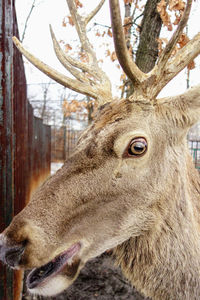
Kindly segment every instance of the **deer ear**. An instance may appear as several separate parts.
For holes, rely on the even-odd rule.
[[[198,85],[188,90],[184,93],[180,95],[175,96],[166,98],[158,99],[157,103],[160,108],[161,111],[165,114],[168,119],[171,119],[175,126],[181,128],[186,129],[191,127],[200,120],[200,85]]]

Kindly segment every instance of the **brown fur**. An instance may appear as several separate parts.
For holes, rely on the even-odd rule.
[[[89,259],[98,255],[111,247],[115,247],[114,252],[117,262],[122,268],[125,275],[139,291],[155,300],[170,300],[174,299],[187,300],[196,300],[200,298],[200,204],[199,200],[200,190],[199,176],[194,167],[186,146],[186,134],[189,127],[196,122],[200,106],[199,98],[195,97],[190,102],[195,107],[194,111],[185,104],[184,112],[180,109],[181,103],[168,104],[165,98],[156,105],[143,101],[122,100],[108,104],[100,110],[94,122],[81,137],[73,154],[60,170],[46,181],[36,192],[27,207],[16,217],[2,235],[9,245],[15,245],[26,241],[26,248],[20,264],[24,268],[33,268],[45,264],[77,242],[81,242],[82,247],[77,259],[77,271],[74,266],[55,280],[54,285],[59,282],[63,289],[70,285],[76,278],[80,270]],[[123,153],[132,138],[144,136],[148,143],[148,152],[140,158],[123,158]],[[47,286],[46,290],[38,290],[33,292],[46,295],[54,292],[54,287]]]

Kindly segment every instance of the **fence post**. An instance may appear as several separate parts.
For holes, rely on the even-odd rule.
[[[34,117],[32,108],[27,100],[26,89],[26,81],[23,63],[21,55],[15,48],[13,52],[12,35],[18,35],[17,24],[14,5],[14,0],[1,0],[0,3],[0,233],[10,224],[14,214],[16,214],[25,206],[34,187],[38,185],[38,178],[41,173],[42,175],[39,182],[47,176],[50,170],[50,137],[50,127],[43,124],[41,119],[37,121],[38,126],[34,126],[36,122]],[[0,263],[0,300],[17,300],[21,299],[22,283],[23,273],[18,271],[14,273],[4,265]],[[34,138],[40,137],[39,144]],[[39,160],[34,161],[35,156]]]
[[[12,0],[1,0],[0,3],[0,67],[1,65],[0,74],[0,154],[1,152],[0,159],[0,231],[2,231],[11,221],[13,214],[13,139],[12,133],[13,129],[13,114],[12,109],[13,105],[12,100],[12,87],[13,65],[13,50],[12,39],[11,39],[13,32]],[[0,265],[0,300],[13,300],[13,272],[4,266]]]

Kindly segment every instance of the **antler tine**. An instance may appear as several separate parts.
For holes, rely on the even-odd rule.
[[[101,8],[105,2],[105,0],[101,0],[101,1],[96,8],[92,11],[91,10],[91,14],[90,12],[86,18],[85,16],[85,20],[86,24],[88,24],[92,18],[96,15]]]
[[[55,37],[55,36],[50,25],[50,29],[52,38],[55,52],[57,57],[64,66],[76,79],[71,78],[66,76],[47,65],[34,56],[29,52],[25,49],[16,37],[13,38],[14,43],[21,53],[34,65],[40,70],[48,76],[56,81],[62,85],[75,91],[91,97],[97,100],[97,104],[101,105],[112,100],[111,84],[106,74],[99,68],[96,56],[94,52],[86,34],[86,26],[92,16],[96,14],[103,4],[105,0],[102,0],[95,10],[92,11],[87,18],[82,18],[78,13],[73,0],[67,0],[68,5],[80,39],[82,47],[89,57],[89,62],[87,65],[72,58],[68,56],[64,53]],[[85,74],[80,71],[82,71],[88,74]],[[89,78],[85,75],[90,75]]]
[[[169,60],[171,54],[173,49],[182,33],[185,26],[186,26],[189,16],[191,10],[192,0],[188,0],[185,9],[184,13],[180,22],[177,28],[172,37],[166,46],[157,64],[151,72],[151,76],[157,78],[153,81],[156,83],[149,88],[149,93],[154,99],[166,84],[171,80],[182,70],[198,55],[200,54],[200,33],[199,33],[181,49],[177,52],[175,56]]]
[[[89,82],[88,78],[85,75],[84,77],[84,73],[83,73],[76,69],[78,68],[74,68],[67,58],[65,54],[61,48],[57,40],[56,39],[55,35],[52,29],[51,24],[50,26],[50,30],[52,39],[55,52],[57,57],[61,63],[74,77],[83,82]]]
[[[95,93],[95,92],[89,84],[85,82],[83,83],[79,81],[70,78],[57,71],[41,61],[37,58],[33,56],[30,52],[27,51],[16,37],[13,37],[13,41],[18,49],[31,63],[48,76],[54,80],[62,85],[75,91],[79,93],[81,93],[87,95],[96,99],[98,98],[98,93]]]
[[[120,64],[126,74],[129,78],[134,84],[138,85],[143,82],[146,78],[146,74],[142,72],[131,58],[128,52],[126,44],[122,25],[120,9],[118,0],[110,0],[110,7],[111,19],[113,34],[116,53]]]
[[[182,17],[174,33],[171,38],[167,44],[160,57],[157,64],[158,68],[158,72],[159,72],[163,73],[163,69],[165,66],[170,56],[184,29],[186,25],[187,24],[191,9],[192,4],[192,0],[188,0]]]
[[[98,12],[102,5],[103,5],[104,1],[100,1],[102,2],[97,6],[97,8],[90,13],[88,17],[83,17],[79,15],[75,6],[74,0],[66,0],[73,20],[81,43],[82,48],[87,54],[89,58],[89,62],[88,66],[90,75],[93,71],[96,77],[97,77],[100,82],[100,83],[96,88],[98,89],[98,93],[103,94],[105,95],[105,91],[107,91],[106,94],[107,100],[105,99],[103,100],[104,104],[106,101],[110,101],[112,97],[111,90],[111,84],[109,79],[105,72],[100,68],[99,69],[97,58],[92,46],[89,41],[86,31],[86,27],[88,23],[92,16],[93,16]]]
[[[58,54],[59,56],[58,60],[59,59],[61,63],[65,66],[65,61],[72,66],[81,70],[89,74],[97,80],[99,80],[98,72],[95,71],[97,70],[91,69],[89,65],[75,59],[66,54],[62,49],[59,44],[56,38],[51,26],[50,25],[50,30],[53,43],[55,52],[57,52],[56,54],[58,58]]]
[[[88,54],[90,61],[92,58],[92,61],[94,56],[95,58],[95,54],[91,53],[93,52],[90,44],[86,34],[86,24],[84,18],[78,14],[77,9],[75,5],[74,0],[66,0],[68,5],[69,10],[75,26],[81,43],[82,48]]]
[[[81,43],[82,49],[88,54],[90,66],[91,64],[98,72],[99,79],[102,80],[103,77],[104,79],[105,73],[99,68],[96,56],[90,43],[86,33],[87,19],[87,17],[85,18],[79,15],[75,6],[74,0],[67,0],[67,3],[73,20]]]
[[[199,33],[181,49],[176,54],[165,67],[165,72],[162,78],[159,81],[159,77],[156,81],[156,86],[154,86],[154,88],[153,95],[156,97],[165,85],[170,81],[181,71],[193,60],[200,54],[200,33]]]

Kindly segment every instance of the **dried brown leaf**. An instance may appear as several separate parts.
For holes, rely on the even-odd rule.
[[[69,24],[72,26],[74,26],[74,24],[73,20],[71,16],[67,16]]]
[[[79,51],[80,60],[85,63],[88,63],[89,61],[88,55],[85,53],[81,51],[80,53]]]
[[[182,12],[185,8],[185,3],[181,0],[170,0],[169,3],[169,9],[172,10],[181,11],[182,9]]]
[[[124,72],[123,72],[120,77],[121,82],[122,81],[126,80],[126,76]]]
[[[113,51],[110,56],[110,57],[112,61],[113,62],[117,60],[116,52],[114,51]]]
[[[194,60],[190,62],[187,66],[188,70],[191,70],[195,68],[195,64]]]
[[[189,41],[189,40],[188,36],[184,33],[180,36],[178,43],[180,48],[183,48]]]
[[[169,41],[165,38],[158,38],[157,40],[158,44],[158,48],[159,54],[158,52],[159,56],[160,56],[165,46],[168,42]]]
[[[75,2],[76,8],[80,7],[81,9],[83,7],[82,3],[78,0],[75,0]]]
[[[67,25],[66,21],[64,20],[66,19],[63,19],[62,24],[63,27],[66,27]]]
[[[165,27],[166,26],[170,32],[171,30],[172,32],[172,26],[169,14],[168,14],[166,9],[167,7],[166,1],[165,0],[161,0],[157,5],[157,10],[159,13]]]
[[[175,18],[176,16],[175,22],[174,20],[173,25],[178,25],[182,17],[182,13],[179,12],[179,14],[175,13]]]
[[[107,57],[111,55],[111,53],[109,49],[106,50],[106,55]]]
[[[98,37],[102,36],[101,35],[99,31],[97,31],[95,35]]]
[[[65,52],[70,52],[68,51],[72,50],[72,48],[70,44],[65,44]]]
[[[112,38],[113,37],[112,30],[111,32],[110,27],[107,32],[108,36],[110,36]]]
[[[133,0],[124,0],[124,4],[126,5],[130,5],[129,4],[131,5],[133,2]]]

